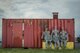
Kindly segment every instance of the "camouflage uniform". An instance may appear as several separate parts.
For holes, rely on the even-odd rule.
[[[43,35],[42,35],[46,43],[45,46],[46,44],[46,49],[48,47],[48,43],[50,43],[50,47],[52,47],[52,41],[51,43],[52,39],[52,38],[49,31],[47,31],[43,32]]]
[[[62,30],[60,33],[60,34],[61,46],[63,45],[65,48],[68,40],[68,33],[66,31]]]
[[[56,48],[58,44],[58,47],[60,47],[59,40],[59,32],[56,28],[54,31],[53,29],[51,36],[52,34],[52,41],[54,41],[54,48]]]

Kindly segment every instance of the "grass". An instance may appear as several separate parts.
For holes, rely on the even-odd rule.
[[[79,53],[80,51],[80,49],[75,49],[71,50],[67,49],[62,50],[58,50],[46,49],[30,49],[18,48],[0,48],[0,53]]]

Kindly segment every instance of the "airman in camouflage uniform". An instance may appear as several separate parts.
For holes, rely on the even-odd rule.
[[[52,40],[54,43],[54,47],[55,49],[58,45],[58,48],[60,48],[59,37],[59,32],[56,27],[55,27],[54,31],[53,29],[51,34],[52,36]]]
[[[60,34],[61,46],[66,47],[68,39],[68,34],[63,28],[61,32],[60,33]]]
[[[48,28],[46,28],[42,35],[42,40],[44,37],[44,39],[46,43],[46,45],[45,43],[46,47],[47,49],[50,42],[50,47],[52,47],[52,41],[51,43],[52,39],[52,38],[50,34],[50,31],[48,31]]]

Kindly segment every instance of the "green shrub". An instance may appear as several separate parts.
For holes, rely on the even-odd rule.
[[[80,44],[80,37],[77,37],[77,40]]]

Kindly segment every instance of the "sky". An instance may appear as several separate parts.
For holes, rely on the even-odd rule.
[[[2,29],[1,31],[2,27],[2,23],[1,19],[4,18],[28,18],[33,19],[33,18],[37,19],[38,18],[43,18],[41,19],[45,18],[44,19],[48,18],[52,18],[52,12],[59,12],[59,18],[65,19],[70,18],[68,19],[74,18],[75,20],[75,33],[77,37],[80,33],[79,34],[80,30],[79,28],[80,26],[80,21],[79,23],[80,19],[80,0],[0,0],[0,35],[1,33],[0,38],[1,41],[2,37]]]

